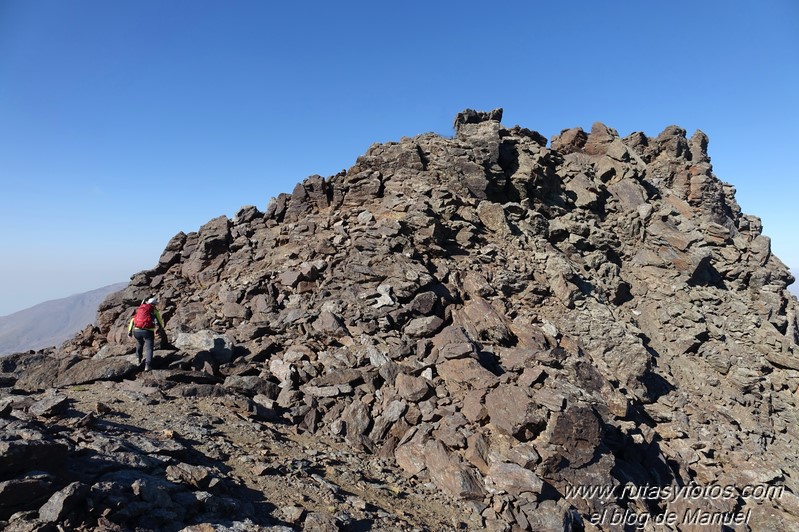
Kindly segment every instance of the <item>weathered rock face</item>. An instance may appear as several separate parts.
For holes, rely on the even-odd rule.
[[[503,128],[500,111],[467,111],[456,117],[454,139],[429,134],[373,146],[347,171],[326,179],[314,175],[271,202],[264,213],[246,206],[232,220],[217,217],[194,233],[175,235],[154,269],[134,275],[129,286],[102,303],[97,324],[57,352],[2,359],[5,387],[28,392],[130,375],[125,329],[134,306],[147,295],[158,294],[174,342],[156,358],[187,395],[235,394],[266,419],[284,419],[306,432],[326,435],[400,465],[408,474],[466,502],[487,528],[515,525],[530,530],[605,528],[590,515],[628,511],[655,516],[667,511],[667,499],[622,497],[622,486],[729,486],[733,493],[722,504],[711,498],[689,500],[689,507],[739,515],[753,509],[752,529],[788,529],[799,526],[799,451],[796,390],[799,383],[797,301],[786,289],[794,278],[775,256],[757,218],[741,213],[732,188],[713,175],[706,136],[671,126],[655,138],[636,133],[624,138],[602,124],[564,131],[550,142],[528,128]],[[617,487],[612,497],[569,497],[570,490],[586,485]],[[781,496],[752,501],[743,491],[752,484],[782,488]],[[64,500],[86,487],[50,481]],[[59,515],[52,498],[41,514]],[[172,469],[173,476],[194,478],[191,470]],[[668,506],[684,512],[681,499]]]

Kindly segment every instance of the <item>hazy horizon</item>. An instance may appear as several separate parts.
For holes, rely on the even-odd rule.
[[[104,290],[106,288],[119,286],[120,289],[127,285],[129,281],[120,281],[115,283],[104,284],[101,286],[94,287],[87,290],[53,298],[37,302],[30,306],[7,314],[0,315],[0,318],[6,318],[17,314],[24,313],[39,307],[59,302],[90,293]]]

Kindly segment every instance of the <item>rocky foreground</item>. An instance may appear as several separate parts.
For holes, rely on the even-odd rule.
[[[328,178],[312,176],[261,211],[252,206],[171,239],[155,268],[135,275],[126,289],[104,300],[96,324],[57,349],[0,358],[0,519],[6,530],[619,530],[789,530],[799,528],[797,301],[786,289],[795,280],[771,250],[758,218],[741,213],[732,188],[713,175],[706,136],[671,126],[655,138],[636,133],[624,138],[602,124],[564,131],[549,142],[533,130],[501,126],[501,110],[458,114],[454,139],[428,134],[372,146],[349,170]],[[156,371],[141,373],[124,329],[137,303],[154,293],[161,299],[169,340],[156,354]]]

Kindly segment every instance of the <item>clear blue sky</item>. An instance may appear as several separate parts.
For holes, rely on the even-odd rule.
[[[296,2],[180,0],[0,0],[0,179],[2,184],[0,286],[0,316],[43,302],[127,279],[135,272],[153,267],[169,238],[180,231],[193,231],[210,219],[250,204],[263,209],[271,198],[311,174],[331,175],[350,166],[371,144],[432,131],[450,136],[453,116],[463,108],[505,108],[504,124],[520,124],[550,137],[563,129],[602,121],[625,135],[636,130],[654,136],[670,123],[707,132],[716,175],[736,186],[743,210],[762,217],[776,253],[789,265],[799,267],[799,240],[794,232],[799,188],[797,135],[799,82],[799,4],[793,0],[753,2],[673,0],[669,2],[614,1],[530,2],[415,1],[393,2]]]

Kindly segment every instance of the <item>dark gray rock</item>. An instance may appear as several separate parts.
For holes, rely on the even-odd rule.
[[[29,407],[28,411],[34,415],[48,417],[57,416],[63,414],[66,410],[69,404],[69,397],[55,393],[52,393],[39,400]]]
[[[14,399],[10,397],[6,397],[4,398],[0,398],[0,417],[7,417],[11,412],[14,406]]]
[[[177,463],[179,464],[167,466],[166,473],[166,478],[175,482],[182,482],[194,488],[203,490],[207,489],[218,482],[218,480],[209,468],[202,466],[183,463]]]
[[[440,329],[443,324],[443,320],[437,316],[426,316],[411,320],[405,328],[403,332],[412,338],[430,337]]]
[[[51,496],[49,500],[39,509],[39,519],[45,522],[52,523],[57,523],[63,520],[68,513],[84,502],[85,497],[89,492],[89,487],[79,482],[73,482]]]
[[[47,471],[56,470],[64,467],[67,456],[67,446],[63,443],[52,440],[44,439],[43,435],[38,435],[34,432],[27,432],[26,436],[34,435],[42,439],[22,439],[0,440],[0,473],[4,478],[8,478],[13,474],[34,469]]]
[[[93,359],[87,359],[79,361],[64,371],[60,373],[54,383],[56,386],[63,387],[84,384],[104,380],[120,380],[130,376],[137,371],[137,367],[126,357],[113,357],[106,359],[99,360]]]
[[[19,511],[36,510],[52,495],[56,488],[53,478],[45,474],[31,474],[25,477],[0,482],[0,519],[7,519],[13,514]]]

